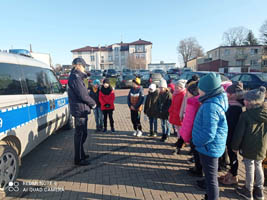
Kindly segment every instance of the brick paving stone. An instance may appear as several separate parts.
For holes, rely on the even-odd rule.
[[[73,130],[67,131],[61,130],[51,136],[43,142],[33,151],[23,158],[18,179],[20,183],[36,181],[52,181],[56,184],[55,187],[64,188],[64,192],[38,192],[40,193],[28,192],[8,193],[5,199],[14,199],[18,198],[27,199],[60,199],[64,200],[87,199],[106,199],[117,200],[148,199],[159,200],[164,199],[191,200],[197,200],[202,198],[205,192],[198,189],[195,182],[200,178],[189,177],[186,170],[194,165],[186,163],[190,156],[188,155],[189,147],[184,147],[179,155],[171,155],[174,148],[172,144],[176,142],[177,138],[172,136],[168,142],[164,143],[160,142],[161,132],[160,121],[158,121],[158,131],[159,133],[157,138],[151,138],[147,136],[149,125],[148,121],[145,121],[142,112],[141,119],[144,134],[141,138],[133,137],[132,134],[133,130],[130,118],[130,112],[126,103],[126,96],[129,90],[116,90],[116,101],[114,115],[116,133],[96,133],[93,115],[89,115],[88,124],[88,137],[84,146],[86,153],[90,155],[91,165],[83,167],[78,167],[73,164]],[[241,199],[235,192],[235,187],[220,187],[220,193],[221,199]],[[244,184],[245,171],[241,156],[239,169],[240,185]],[[20,190],[29,186],[20,185]]]

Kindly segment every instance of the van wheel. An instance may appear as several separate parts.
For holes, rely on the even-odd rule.
[[[18,175],[19,169],[19,163],[18,156],[16,152],[11,146],[7,145],[0,145],[0,190],[3,190],[8,187],[10,182],[14,182],[16,179]]]
[[[74,121],[72,115],[70,115],[67,123],[64,127],[63,125],[63,129],[68,130],[70,130],[74,128]]]

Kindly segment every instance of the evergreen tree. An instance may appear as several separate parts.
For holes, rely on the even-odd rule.
[[[246,45],[252,46],[253,45],[258,45],[258,42],[253,33],[250,29],[245,40],[243,44]]]

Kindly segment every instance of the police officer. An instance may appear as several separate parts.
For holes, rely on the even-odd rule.
[[[95,101],[89,96],[88,91],[85,85],[83,80],[87,77],[85,70],[86,62],[81,58],[75,58],[72,63],[73,67],[68,82],[68,92],[70,108],[71,115],[75,117],[75,124],[74,147],[75,152],[74,157],[74,161],[75,165],[88,165],[91,163],[86,159],[90,157],[84,153],[83,145],[87,137],[87,128],[88,114],[90,114],[91,110],[96,107]]]

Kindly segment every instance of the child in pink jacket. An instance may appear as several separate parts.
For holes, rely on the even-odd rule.
[[[188,96],[187,103],[185,111],[185,117],[184,117],[182,126],[180,130],[180,135],[186,143],[190,143],[190,142],[192,138],[192,130],[195,117],[198,110],[200,106],[200,104],[198,100],[199,97],[197,85],[197,82],[193,83],[188,87]]]

